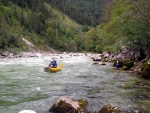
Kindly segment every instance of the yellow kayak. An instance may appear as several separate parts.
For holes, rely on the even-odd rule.
[[[62,64],[57,67],[58,68],[46,67],[44,69],[44,71],[48,72],[52,72],[53,73],[59,71],[63,68],[63,65]]]
[[[60,71],[63,67],[63,65],[60,65],[56,68],[50,68],[52,67],[49,68],[51,72],[55,72]]]

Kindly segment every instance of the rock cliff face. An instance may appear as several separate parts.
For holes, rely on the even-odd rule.
[[[21,38],[24,43],[28,46],[29,50],[33,52],[40,51],[40,49],[31,43],[31,42],[24,38]]]
[[[118,55],[114,57],[115,60],[124,61],[130,61],[128,60],[133,61],[140,61],[146,57],[146,55],[140,50],[132,50],[125,48],[118,54]]]
[[[40,53],[44,51],[41,50],[36,46],[32,43],[26,39],[25,38],[21,38],[22,40],[27,46],[30,52],[36,53],[34,52],[40,52]],[[59,51],[55,51],[57,50],[51,48],[47,46],[48,52],[55,53],[59,53]]]

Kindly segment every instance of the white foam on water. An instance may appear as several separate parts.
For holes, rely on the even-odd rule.
[[[41,91],[41,88],[39,87],[36,88],[38,89],[36,90]]]
[[[23,110],[18,113],[37,113],[35,111],[31,110]]]
[[[82,62],[83,63],[88,61],[90,59],[86,59],[88,58],[84,56],[77,56],[67,57],[67,56],[62,54],[61,56],[63,57],[61,58],[58,56],[51,56],[39,57],[23,58],[16,58],[10,59],[12,58],[8,59],[9,58],[4,59],[0,59],[0,65],[21,65],[30,66],[28,67],[32,66],[36,66],[43,67],[48,66],[49,63],[53,57],[57,59],[56,60],[58,64],[61,63],[74,64]]]

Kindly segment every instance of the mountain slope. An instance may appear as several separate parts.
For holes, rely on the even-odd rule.
[[[102,22],[101,19],[104,13],[104,10],[107,5],[108,4],[112,2],[112,0],[50,0],[52,1],[44,0],[47,1],[49,3],[51,3],[51,5],[57,8],[63,12],[65,14],[66,14],[77,22],[83,25],[87,25],[94,26],[100,24]]]
[[[0,51],[10,51],[14,52],[23,51],[28,51],[28,46],[20,39],[23,37],[34,44],[35,45],[42,50],[48,50],[50,46],[51,47],[55,49],[57,49],[61,51],[68,50],[72,51],[73,47],[75,43],[72,43],[70,46],[69,44],[71,40],[74,40],[74,36],[80,32],[81,30],[81,26],[63,14],[59,11],[53,8],[49,5],[45,3],[40,0],[37,0],[33,2],[25,1],[20,2],[18,1],[8,0],[6,1],[1,1],[0,4],[0,36],[1,34],[0,43]]]

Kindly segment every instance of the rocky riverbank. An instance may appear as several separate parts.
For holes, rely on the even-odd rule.
[[[38,57],[45,56],[51,54],[57,54],[55,53],[59,54],[61,52],[56,51],[44,52],[40,51],[30,52],[24,52],[16,53],[12,53],[7,51],[5,52],[4,52],[0,54],[0,58],[18,58],[25,57],[23,58],[34,57]]]
[[[5,51],[7,52],[5,52],[1,54],[0,53],[0,58],[14,58],[27,57],[38,57],[43,55],[43,53],[35,52],[26,52],[16,53],[12,53]]]
[[[14,53],[6,51],[1,53],[0,54],[0,58],[17,58],[26,57],[24,58],[29,57],[38,57],[47,55],[51,53],[60,53],[60,52],[54,49],[47,46],[47,51],[46,52],[41,50],[36,46],[32,43],[26,39],[22,37],[23,38],[21,38],[23,42],[27,45],[28,49],[29,52],[18,52]]]
[[[135,50],[127,49],[126,48],[121,51],[123,52],[121,52],[113,58],[114,63],[113,66],[115,66],[117,61],[119,61],[119,67],[124,70],[128,70],[134,72],[134,73],[142,75],[143,78],[150,79],[150,54],[148,53],[146,54],[139,50]]]
[[[118,69],[123,70],[129,71],[135,73],[137,75],[142,75],[143,78],[150,79],[150,56],[149,54],[145,54],[141,51],[136,50],[132,50],[125,48],[118,54],[112,54],[108,52],[105,52],[101,54],[91,55],[93,54],[87,54],[92,60],[93,58],[94,63],[92,64],[100,64],[102,65],[106,63],[104,62],[111,62],[114,64],[112,65],[115,70],[117,68],[115,67],[117,62],[119,62],[119,66]]]

